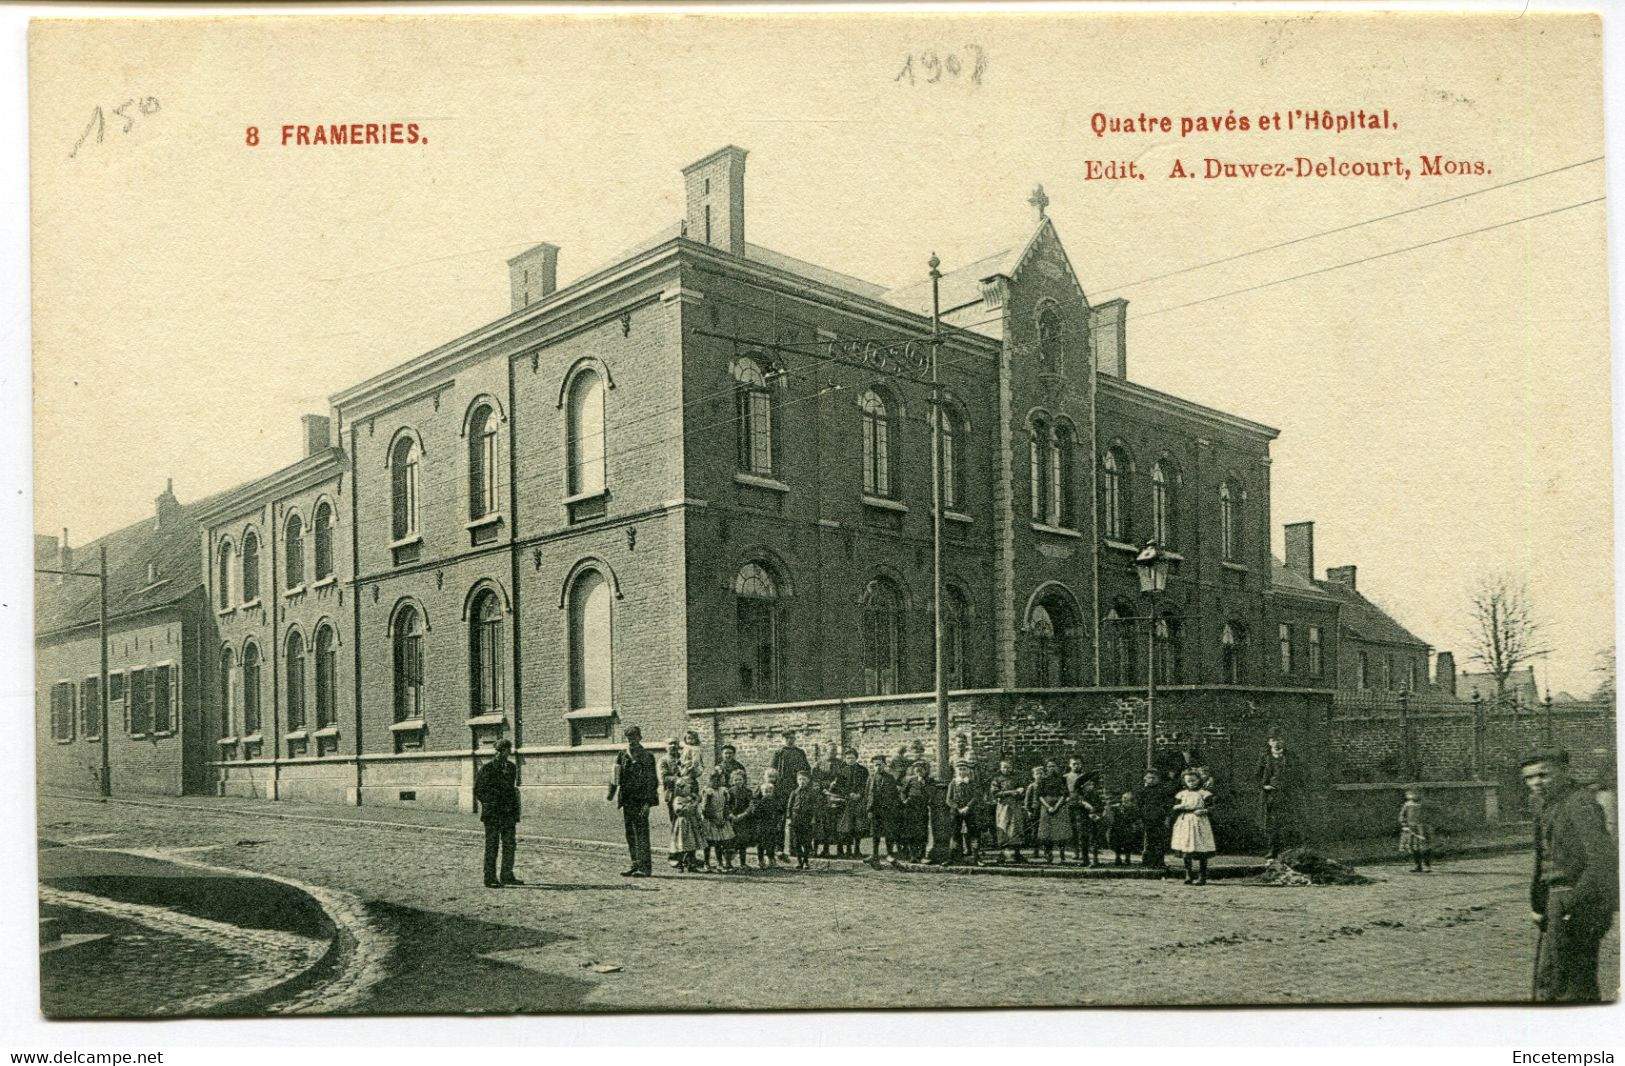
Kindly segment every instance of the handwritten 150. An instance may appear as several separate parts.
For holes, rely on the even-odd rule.
[[[953,52],[940,56],[934,49],[906,55],[902,68],[894,78],[894,82],[934,84],[966,76],[973,86],[980,86],[988,64],[986,53],[980,46],[972,44],[965,47],[965,57]]]
[[[123,121],[122,133],[128,134],[136,123],[137,115],[131,113],[132,107],[140,116],[149,116],[161,110],[159,100],[152,95],[138,99],[129,99],[112,110],[112,114]],[[87,125],[70,153],[70,159],[75,157],[93,133],[97,144],[103,143],[105,137],[107,118],[101,105],[97,105],[93,110]]]

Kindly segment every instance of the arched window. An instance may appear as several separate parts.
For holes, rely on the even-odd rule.
[[[1049,373],[1059,373],[1062,367],[1062,320],[1054,306],[1044,308],[1039,317],[1038,327],[1040,364],[1042,370]]]
[[[966,656],[965,637],[969,614],[969,608],[965,596],[957,589],[947,588],[944,593],[942,617],[944,670],[948,686],[952,688],[963,688],[966,684]]]
[[[261,714],[260,653],[257,644],[250,643],[245,646],[242,657],[241,679],[242,729],[246,737],[261,734]]]
[[[604,575],[595,568],[581,571],[571,590],[569,603],[570,659],[570,705],[572,710],[594,709],[608,711],[613,705],[612,687],[613,671],[611,589]]]
[[[949,402],[939,406],[938,411],[942,461],[942,501],[944,510],[962,510],[966,505],[966,451],[968,427],[963,411],[956,404]]]
[[[1040,418],[1035,418],[1029,425],[1030,515],[1034,522],[1044,522],[1047,517],[1049,504],[1051,471],[1050,432],[1048,423]]]
[[[733,361],[730,369],[736,384],[737,461],[741,470],[763,476],[771,475],[774,470],[774,438],[772,393],[761,366],[753,359],[741,358]]]
[[[285,653],[286,713],[286,728],[290,731],[304,729],[306,724],[305,692],[305,650],[302,635],[295,631],[288,634]]]
[[[502,607],[497,593],[489,588],[478,594],[470,611],[470,617],[471,716],[500,714],[502,709]]]
[[[1072,612],[1064,601],[1051,597],[1034,606],[1028,620],[1028,630],[1033,639],[1036,684],[1042,687],[1065,687],[1077,684],[1076,627]]]
[[[1243,654],[1241,628],[1237,623],[1226,623],[1222,629],[1220,637],[1221,650],[1221,680],[1228,684],[1239,684],[1242,679],[1242,660]]]
[[[1175,498],[1174,493],[1175,475],[1169,464],[1160,460],[1153,467],[1151,475],[1152,485],[1152,537],[1161,547],[1170,548],[1174,545]]]
[[[391,456],[392,508],[392,532],[394,540],[402,540],[417,534],[419,527],[419,467],[421,455],[415,438],[404,434],[394,445]]]
[[[289,515],[285,527],[285,551],[284,556],[285,586],[290,589],[296,588],[304,583],[304,530],[302,518],[297,513]]]
[[[219,549],[218,574],[216,591],[217,595],[218,607],[223,610],[233,607],[235,603],[233,593],[236,583],[234,574],[235,568],[235,550],[231,541],[223,541]]]
[[[781,691],[780,598],[779,585],[770,571],[760,563],[752,562],[742,567],[734,579],[736,610],[736,640],[740,694],[743,698],[761,701],[779,700]]]
[[[498,510],[497,419],[491,406],[482,404],[470,419],[468,433],[468,465],[469,519],[477,519],[493,514]]]
[[[1107,684],[1130,685],[1137,683],[1137,664],[1140,658],[1136,650],[1145,647],[1135,639],[1137,622],[1133,608],[1125,603],[1118,603],[1111,608],[1105,617],[1102,634],[1104,651],[1102,666],[1103,682]]]
[[[895,584],[882,576],[868,582],[862,601],[862,631],[865,693],[872,695],[895,694],[899,689],[904,632],[902,597]]]
[[[423,684],[424,670],[422,640],[422,620],[417,609],[409,604],[400,608],[394,622],[393,643],[393,675],[394,717],[397,722],[422,718],[424,710],[423,697]]]
[[[572,497],[603,492],[606,484],[605,465],[606,429],[605,425],[603,379],[593,369],[581,369],[571,384],[568,404],[567,437],[569,464],[568,492]]]
[[[863,491],[869,495],[887,497],[892,496],[890,415],[886,404],[880,395],[873,390],[866,390],[859,400],[862,421]]]
[[[324,500],[316,508],[312,522],[312,536],[314,544],[314,578],[319,581],[333,576],[332,533],[332,507]]]
[[[1112,447],[1107,450],[1102,458],[1101,506],[1102,522],[1106,536],[1119,541],[1127,541],[1129,537],[1128,522],[1128,496],[1127,491],[1129,463],[1128,457],[1120,448]]]
[[[220,731],[219,736],[223,738],[235,736],[234,728],[236,717],[235,684],[236,664],[235,657],[230,646],[222,647],[219,667]]]
[[[260,598],[260,564],[258,554],[258,539],[254,531],[248,530],[243,537],[241,559],[242,578],[241,585],[243,603],[253,603]]]
[[[1182,628],[1179,619],[1171,614],[1165,614],[1156,619],[1154,633],[1155,663],[1156,678],[1159,684],[1176,684],[1182,675]]]
[[[1245,496],[1239,484],[1231,478],[1221,483],[1219,491],[1220,505],[1221,545],[1224,561],[1239,562],[1242,550],[1241,527],[1241,506]]]
[[[328,728],[334,725],[336,720],[336,640],[333,628],[323,623],[316,631],[315,650],[316,659],[315,682],[315,724],[318,729]]]
[[[1075,439],[1071,426],[1064,422],[1058,422],[1052,431],[1050,447],[1050,487],[1049,524],[1072,529],[1075,525],[1073,459],[1075,448]]]

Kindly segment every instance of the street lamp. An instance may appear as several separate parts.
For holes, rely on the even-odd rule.
[[[1171,554],[1160,549],[1154,539],[1149,540],[1134,560],[1140,583],[1141,592],[1147,597],[1148,605],[1146,610],[1148,639],[1146,770],[1155,770],[1156,626],[1155,600],[1157,596],[1166,591],[1167,581],[1174,559]]]

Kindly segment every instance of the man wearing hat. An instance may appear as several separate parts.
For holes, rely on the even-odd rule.
[[[1267,748],[1260,758],[1256,775],[1262,795],[1262,814],[1268,845],[1267,857],[1276,859],[1283,849],[1297,842],[1296,809],[1300,774],[1295,757],[1289,754],[1279,733],[1272,732],[1267,739]]]
[[[1567,753],[1543,750],[1528,757],[1521,763],[1521,774],[1536,804],[1534,872],[1531,887],[1532,915],[1540,931],[1535,964],[1534,999],[1541,1002],[1592,1002],[1600,1000],[1597,973],[1599,946],[1618,907],[1617,858],[1615,844],[1607,830],[1602,812],[1588,790],[1576,786],[1570,776]]]
[[[635,725],[625,728],[626,749],[617,754],[609,787],[608,799],[617,802],[623,813],[624,828],[632,866],[621,876],[646,877],[652,876],[652,866],[648,815],[649,809],[660,803],[660,782],[652,754],[641,746],[641,729]]]
[[[517,823],[520,819],[520,795],[517,786],[517,766],[510,758],[513,742],[504,738],[496,743],[494,757],[479,770],[474,784],[474,798],[478,802],[485,833],[484,864],[484,883],[489,889],[524,883],[514,875],[514,866]],[[498,872],[498,856],[501,851],[500,878]]]

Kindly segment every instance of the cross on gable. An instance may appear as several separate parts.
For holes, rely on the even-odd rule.
[[[1050,202],[1041,183],[1034,188],[1027,202],[1036,208],[1040,219],[1046,218],[1046,209]]]

